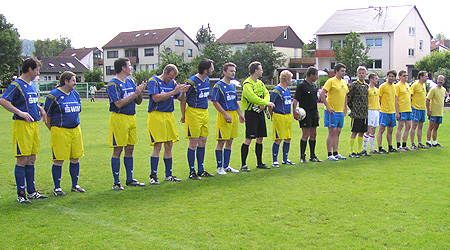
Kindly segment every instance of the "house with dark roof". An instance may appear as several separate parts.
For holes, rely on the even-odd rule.
[[[75,57],[90,70],[92,70],[97,67],[99,67],[103,68],[103,52],[99,49],[97,47],[94,47],[90,48],[67,49],[66,49],[57,56],[59,57]]]
[[[333,69],[336,62],[334,53],[332,49],[332,42],[336,39],[342,46],[346,35],[353,31],[360,34],[360,39],[366,46],[370,46],[370,50],[368,56],[373,60],[373,64],[369,67],[369,71],[376,71],[383,74],[392,69],[400,70],[405,69],[409,72],[409,77],[413,77],[417,72],[414,68],[414,64],[424,56],[430,54],[430,43],[432,36],[417,8],[409,5],[405,6],[374,7],[355,9],[337,10],[316,32],[317,39],[315,55],[316,57],[316,66],[320,69]]]
[[[198,55],[199,51],[195,42],[179,27],[172,28],[157,29],[123,32],[120,33],[106,44],[103,46],[104,58],[104,80],[107,81],[111,80],[115,76],[114,66],[114,62],[117,58],[124,57],[128,57],[135,71],[139,71],[150,70],[158,67],[160,63],[160,59],[158,55],[163,49],[170,50],[180,55],[183,54],[185,62],[188,62]]]
[[[83,82],[84,78],[83,73],[89,69],[83,64],[75,57],[57,57],[51,57],[41,58],[42,65],[40,69],[39,82],[47,82],[58,81],[61,74],[65,71],[71,71],[76,74],[77,82]]]
[[[290,26],[261,27],[252,27],[248,23],[244,29],[230,29],[217,40],[225,44],[229,44],[232,52],[243,50],[247,43],[256,43],[261,42],[271,44],[275,50],[284,53],[289,58],[301,58],[302,54],[303,42],[296,34]]]

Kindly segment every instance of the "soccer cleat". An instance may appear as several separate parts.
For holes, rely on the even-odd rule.
[[[433,146],[431,143],[427,142],[426,145],[428,148],[432,148]]]
[[[124,187],[121,186],[121,183],[114,183],[114,185],[112,187],[113,190],[124,190]]]
[[[406,151],[401,145],[398,149],[397,147],[397,151],[400,152],[405,152]]]
[[[379,150],[379,154],[388,154],[389,152],[382,148]]]
[[[61,188],[57,188],[53,190],[55,191],[52,193],[56,196],[64,196],[66,195],[62,190]]]
[[[27,204],[31,204],[31,203],[27,198],[26,196],[21,196],[19,195],[17,199],[17,202],[20,203]]]
[[[150,176],[150,181],[148,182],[152,185],[160,185],[160,182],[159,182],[157,177],[153,176]]]
[[[85,189],[82,188],[78,185],[77,185],[71,188],[72,193],[73,192],[77,192],[84,193],[86,192]]]
[[[353,152],[354,153],[350,153],[349,156],[351,158],[360,158],[358,154]]]
[[[214,175],[207,172],[208,171],[204,171],[200,173],[198,173],[198,176],[203,177],[214,177]]]
[[[379,154],[379,152],[375,150],[371,150],[370,153],[371,154]]]
[[[370,156],[372,155],[368,154],[366,150],[364,150],[358,154],[361,156]]]
[[[296,164],[292,162],[288,159],[286,161],[282,161],[282,164],[285,165],[296,165]]]
[[[182,180],[177,178],[176,176],[167,176],[165,179],[165,181],[172,182],[181,182]]]
[[[314,157],[309,159],[310,162],[323,162],[315,156]]]
[[[243,165],[242,167],[241,165],[241,171],[244,172],[251,172],[251,171],[248,167],[247,165]]]
[[[257,168],[262,169],[271,169],[271,168],[263,163],[261,164],[256,166]]]
[[[195,171],[191,171],[189,175],[189,179],[196,180],[201,180],[201,179],[197,174]]]
[[[134,179],[130,180],[132,181],[127,181],[126,184],[126,186],[134,186],[143,187],[146,185],[143,183],[141,183]]]
[[[307,163],[306,159],[301,158],[300,161],[301,164],[308,164],[308,161]]]
[[[338,154],[334,157],[340,160],[346,160],[346,157],[345,157],[340,154]]]
[[[394,148],[390,148],[389,151],[389,153],[395,153],[400,152],[398,151]]]
[[[331,155],[327,157],[327,160],[332,161],[339,161],[339,159],[332,155]]]
[[[411,151],[413,150],[408,147],[406,146],[402,148],[406,151]]]
[[[222,167],[218,167],[217,170],[217,174],[221,175],[225,175],[228,173],[226,173],[224,168]]]
[[[415,150],[420,149],[413,143],[412,142],[411,149],[411,150]]]
[[[30,199],[46,199],[50,197],[46,196],[45,196],[41,194],[37,191],[36,191],[32,193],[27,195],[27,198]]]
[[[419,143],[417,147],[421,149],[427,149],[429,148],[421,143]]]
[[[225,172],[238,173],[239,173],[239,170],[237,170],[233,168],[230,166],[229,166],[223,170],[225,170]]]
[[[436,147],[443,147],[438,143],[434,144],[431,146]]]
[[[272,164],[272,167],[277,168],[281,167],[279,166],[279,162],[278,161],[274,161]]]

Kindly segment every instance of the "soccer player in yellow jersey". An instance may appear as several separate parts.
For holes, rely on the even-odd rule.
[[[397,150],[393,148],[392,143],[392,136],[393,130],[396,125],[395,112],[395,88],[394,83],[397,73],[394,69],[387,72],[387,82],[383,83],[379,89],[380,105],[380,119],[379,130],[377,136],[377,141],[379,148],[379,154],[386,154],[390,152],[397,152]],[[387,151],[382,148],[382,137],[385,130],[387,130],[386,137],[388,144],[389,150]]]
[[[333,161],[345,160],[346,158],[338,153],[339,138],[344,121],[344,117],[347,112],[347,96],[348,90],[347,83],[343,79],[346,73],[346,69],[345,65],[341,63],[337,63],[334,69],[336,76],[327,80],[320,94],[320,97],[326,108],[324,111],[324,123],[325,127],[328,127],[328,136],[326,141],[328,154],[328,160]]]
[[[411,148],[414,149],[421,148],[425,149],[428,147],[422,144],[422,132],[423,124],[425,121],[426,99],[426,81],[428,78],[428,73],[425,71],[420,71],[418,74],[418,81],[411,85],[411,95],[412,113],[413,117],[412,122],[412,126],[410,132]],[[418,144],[417,147],[414,143],[414,138],[416,129],[417,127],[417,134]]]
[[[396,117],[398,124],[396,132],[397,150],[400,151],[406,151],[410,149],[406,145],[409,132],[411,125],[412,116],[411,103],[411,94],[409,85],[407,81],[409,76],[405,70],[400,70],[398,74],[400,81],[395,85],[396,97]],[[403,126],[405,128],[402,135]],[[403,142],[400,145],[400,139]]]
[[[368,129],[364,136],[363,143],[363,148],[362,155],[367,154],[367,144],[371,145],[370,146],[370,153],[379,153],[375,149],[374,143],[375,139],[375,133],[376,129],[379,125],[380,109],[380,102],[378,88],[376,87],[379,81],[379,77],[374,72],[368,75],[369,80],[368,103]]]
[[[443,85],[445,82],[445,78],[443,75],[439,75],[437,79],[437,86],[433,87],[428,94],[426,102],[427,114],[429,121],[429,126],[427,132],[427,147],[438,147],[442,146],[437,142],[437,131],[439,126],[442,122],[444,101],[447,94],[447,92]],[[431,142],[431,137],[433,138],[433,142]]]

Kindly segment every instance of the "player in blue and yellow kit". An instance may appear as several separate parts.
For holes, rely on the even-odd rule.
[[[292,80],[292,73],[287,70],[283,70],[280,75],[280,82],[273,90],[270,95],[270,101],[276,105],[273,109],[269,107],[269,111],[271,115],[273,123],[273,138],[274,142],[272,146],[272,152],[273,160],[272,167],[279,168],[278,155],[280,145],[282,140],[284,141],[282,150],[283,152],[283,157],[282,164],[291,165],[295,165],[295,163],[291,162],[288,158],[289,151],[290,147],[290,143],[292,136],[292,123],[291,106],[292,100],[290,92],[289,86]]]
[[[185,98],[185,93],[190,85],[182,84],[177,84],[174,79],[178,73],[177,67],[171,63],[165,66],[162,75],[151,77],[148,83],[149,100],[147,126],[150,143],[154,148],[151,155],[150,163],[151,167],[150,184],[155,185],[160,185],[157,176],[157,172],[159,161],[159,155],[162,147],[164,144],[164,151],[163,158],[165,165],[165,181],[177,182],[182,181],[172,174],[172,150],[173,142],[179,141],[178,131],[173,112],[174,110],[174,97],[181,100]]]
[[[189,145],[187,151],[187,158],[190,172],[189,173],[189,178],[195,180],[201,180],[201,177],[213,177],[215,176],[204,170],[205,147],[209,130],[208,98],[210,89],[208,76],[212,74],[214,70],[213,60],[203,58],[198,65],[198,73],[192,76],[186,81],[186,85],[190,86],[186,93],[186,99],[180,101],[181,117],[181,122],[185,124],[185,137],[189,139]],[[195,171],[195,158],[197,158],[198,172]],[[188,106],[186,109],[186,102]]]
[[[41,118],[46,122],[47,116],[45,110],[38,105],[38,97],[32,80],[39,74],[41,63],[37,59],[32,57],[25,60],[22,65],[22,73],[20,77],[12,82],[0,98],[0,105],[13,114],[12,136],[13,142],[13,150],[16,160],[15,171],[14,171],[18,195],[17,202],[27,204],[32,203],[27,199],[40,199],[49,197],[40,194],[35,188],[35,169],[34,165],[36,160],[36,154],[39,153],[40,146],[39,127],[37,123]],[[28,196],[25,192],[25,185],[27,190]]]
[[[125,147],[124,163],[126,172],[126,186],[146,186],[133,178],[133,155],[134,147],[137,143],[137,129],[135,104],[141,105],[143,98],[143,91],[147,85],[144,82],[137,86],[132,79],[128,78],[131,74],[133,69],[128,58],[119,58],[114,63],[116,75],[108,84],[106,89],[110,102],[110,111],[111,111],[109,127],[109,144],[113,151],[111,162],[111,166],[114,179],[114,184],[112,189],[117,190],[121,190],[125,189],[121,185],[119,176],[120,166],[120,155]]]
[[[224,77],[214,85],[211,96],[211,100],[214,106],[217,110],[216,127],[216,137],[217,143],[215,151],[217,167],[217,173],[220,175],[224,175],[228,172],[235,173],[240,172],[229,165],[231,154],[231,150],[233,139],[237,137],[238,133],[238,122],[245,123],[245,119],[237,102],[237,97],[235,87],[231,80],[234,79],[236,71],[236,64],[229,62],[223,65],[223,71]]]
[[[76,75],[70,71],[65,71],[60,75],[59,85],[48,94],[46,99],[44,108],[48,115],[46,124],[51,132],[51,143],[53,163],[52,168],[52,173],[54,184],[54,195],[59,196],[64,196],[65,194],[62,190],[61,186],[62,166],[65,160],[70,160],[69,171],[72,182],[72,186],[71,191],[84,193],[86,191],[78,185],[78,179],[80,167],[79,158],[84,155],[83,150],[84,152],[81,134],[79,114],[81,111],[81,106],[80,97],[78,93],[74,88],[76,84]]]

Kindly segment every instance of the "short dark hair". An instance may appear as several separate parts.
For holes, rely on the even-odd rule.
[[[393,74],[395,78],[397,75],[397,74],[396,70],[389,70],[386,75],[387,77],[389,74]]]
[[[419,71],[418,76],[419,78],[424,76],[424,75],[428,73],[427,71]]]
[[[402,76],[408,72],[405,70],[400,70],[398,73],[399,76]]]
[[[248,67],[250,75],[254,74],[256,70],[257,70],[259,66],[263,66],[262,65],[260,62],[256,61],[255,61],[251,63],[250,64]]]
[[[168,64],[164,67],[163,72],[164,73],[168,74],[173,71],[177,74],[178,74],[178,70],[176,66],[177,65],[172,64]]]
[[[127,59],[129,58],[119,58],[114,61],[114,69],[117,75],[118,74],[121,72],[122,72],[122,67],[126,66],[126,62],[131,60]]]
[[[372,73],[368,75],[369,80],[372,79],[374,79],[375,75],[376,76],[378,75],[376,73]]]
[[[199,74],[203,74],[205,70],[209,70],[209,69],[214,62],[213,60],[207,58],[203,58],[200,62],[198,66],[198,72]]]
[[[21,69],[22,69],[22,73],[28,73],[30,67],[33,70],[37,68],[37,67],[41,67],[41,61],[39,60],[35,57],[29,57],[23,61]]]
[[[346,68],[346,66],[342,63],[339,63],[335,64],[334,68],[334,72],[336,72],[340,70],[342,68]]]
[[[57,87],[64,86],[65,84],[65,80],[69,80],[74,76],[76,76],[76,74],[70,71],[64,71],[60,76],[59,83]]]
[[[312,66],[311,66],[307,69],[306,76],[309,77],[312,75],[316,75],[318,70],[316,70],[318,69]]]
[[[223,71],[227,71],[228,67],[235,67],[236,69],[236,65],[232,62],[228,62],[224,64],[223,67]]]

